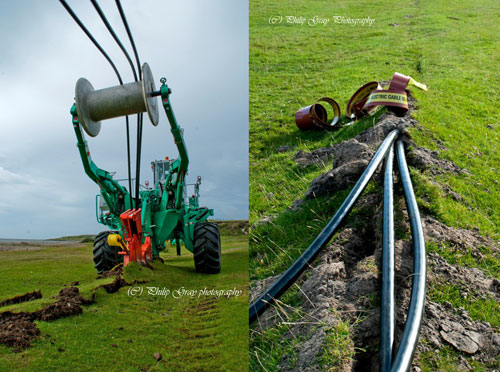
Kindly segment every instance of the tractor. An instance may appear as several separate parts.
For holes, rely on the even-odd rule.
[[[221,248],[218,224],[207,221],[214,213],[212,209],[199,206],[199,189],[202,177],[197,178],[192,196],[186,198],[186,175],[188,170],[189,160],[182,130],[178,124],[174,115],[170,99],[171,90],[166,83],[166,79],[162,77],[160,90],[156,91],[149,64],[143,63],[141,80],[130,83],[99,90],[95,90],[87,79],[81,77],[76,83],[75,102],[71,108],[72,121],[77,140],[77,145],[85,172],[100,188],[100,193],[96,197],[96,220],[111,230],[100,232],[95,238],[93,252],[95,268],[99,274],[111,269],[123,261],[124,267],[132,261],[148,266],[151,260],[160,259],[160,254],[166,247],[168,242],[175,242],[178,256],[181,252],[181,241],[187,250],[193,253],[196,272],[211,274],[219,273],[221,269]],[[111,173],[99,168],[92,160],[84,132],[93,138],[100,132],[101,120],[146,112],[154,126],[158,125],[158,114],[157,99],[159,95],[179,154],[177,159],[154,160],[151,164],[153,175],[153,185],[146,184],[133,198],[130,191],[113,178]]]

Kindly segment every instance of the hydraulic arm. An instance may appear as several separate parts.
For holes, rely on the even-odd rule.
[[[161,101],[170,125],[171,132],[179,154],[177,159],[152,162],[155,174],[154,188],[144,187],[134,199],[130,198],[130,191],[116,181],[109,172],[99,168],[92,160],[84,134],[84,130],[89,133],[88,123],[93,126],[90,135],[99,133],[100,123],[92,119],[99,113],[103,119],[129,110],[129,106],[120,101],[125,93],[128,101],[137,101],[134,106],[139,107],[140,93],[136,85],[126,89],[113,87],[97,91],[85,87],[86,91],[77,95],[77,103],[70,108],[80,156],[86,173],[99,187],[106,211],[98,213],[98,222],[118,232],[109,236],[108,243],[117,247],[126,265],[130,260],[146,264],[148,260],[159,256],[160,252],[165,249],[167,241],[175,241],[177,245],[177,253],[180,254],[181,241],[186,249],[194,253],[197,226],[214,225],[207,222],[208,218],[213,215],[213,210],[205,207],[198,207],[200,176],[194,186],[194,194],[186,199],[186,178],[189,162],[188,152],[184,141],[182,128],[177,123],[170,100],[171,90],[166,83],[166,79],[162,78],[160,89],[156,92],[152,86],[144,87],[143,97],[147,97],[148,105],[144,105],[146,111],[155,105],[149,101],[156,96],[161,96]],[[81,123],[78,107],[83,110],[85,120]],[[213,232],[219,240],[218,229]],[[210,233],[211,226],[202,233]],[[153,112],[153,118],[157,120],[157,113]],[[105,101],[97,101],[101,97]]]
[[[99,222],[113,229],[120,229],[120,224],[119,215],[124,211],[131,208],[129,193],[127,189],[114,180],[110,173],[98,167],[93,161],[90,154],[87,141],[85,140],[83,131],[77,115],[76,106],[73,105],[70,111],[72,116],[73,126],[77,139],[77,145],[85,172],[100,188],[102,197],[109,209],[109,214],[100,218]]]
[[[184,189],[185,185],[184,181],[186,172],[187,172],[189,161],[187,150],[184,140],[182,130],[178,124],[172,109],[169,97],[171,93],[171,90],[166,83],[166,79],[162,77],[161,81],[162,85],[160,88],[162,103],[171,127],[172,134],[179,153],[179,157],[172,165],[172,169],[177,173],[177,177],[171,181],[176,191],[176,208],[181,208]]]

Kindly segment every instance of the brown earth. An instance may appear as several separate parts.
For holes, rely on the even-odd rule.
[[[82,309],[81,305],[92,304],[94,299],[87,300],[80,295],[77,287],[68,287],[62,289],[57,296],[57,300],[53,303],[39,310],[32,312],[14,312],[8,311],[0,313],[0,342],[17,350],[29,347],[32,339],[41,333],[34,323],[35,320],[42,321],[50,321],[65,317],[82,313]]]
[[[81,305],[88,305],[94,303],[95,291],[102,287],[108,293],[116,293],[122,286],[131,285],[122,278],[123,266],[119,264],[117,267],[100,275],[99,278],[108,278],[114,276],[116,277],[112,283],[100,285],[93,290],[90,299],[85,299],[80,295],[79,290],[76,286],[72,286],[61,289],[56,297],[56,301],[39,310],[31,312],[15,312],[7,311],[0,313],[0,342],[10,347],[14,347],[14,352],[18,352],[22,349],[29,347],[33,338],[41,334],[34,321],[51,321],[65,317],[82,314],[83,310]],[[35,291],[3,301],[6,304],[11,304],[18,303],[43,297],[40,291]]]
[[[22,295],[16,296],[12,298],[7,299],[0,302],[0,307],[6,306],[8,305],[21,303],[33,300],[42,298],[42,295],[40,290],[37,291],[29,292]]]

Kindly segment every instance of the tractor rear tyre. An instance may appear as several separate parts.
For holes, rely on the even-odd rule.
[[[94,241],[93,256],[95,267],[99,275],[100,274],[111,269],[122,261],[121,257],[118,253],[119,249],[118,247],[110,246],[107,239],[109,234],[116,234],[116,231],[104,231],[97,235]]]
[[[194,228],[193,247],[194,260],[196,271],[200,273],[213,274],[219,273],[221,269],[221,249],[219,229],[218,224],[207,222],[197,223]]]

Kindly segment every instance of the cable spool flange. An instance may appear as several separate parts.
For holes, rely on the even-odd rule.
[[[157,100],[153,95],[155,88],[154,81],[151,70],[148,64],[144,63],[142,67],[142,80],[140,81],[98,90],[94,90],[92,85],[86,78],[81,78],[77,81],[75,89],[75,103],[79,119],[85,131],[89,136],[94,137],[99,134],[101,126],[101,120],[147,112],[152,124],[157,126],[159,119]]]

